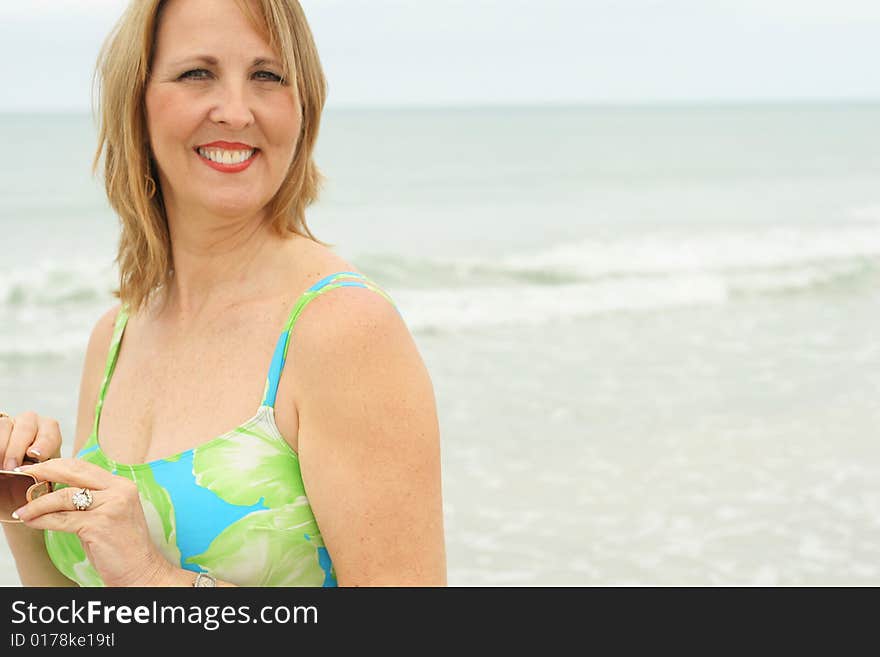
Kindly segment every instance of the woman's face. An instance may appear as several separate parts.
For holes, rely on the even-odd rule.
[[[164,7],[158,25],[150,79],[146,89],[147,124],[152,152],[158,167],[165,207],[176,214],[201,213],[230,217],[258,214],[273,197],[287,174],[294,156],[303,118],[294,79],[279,83],[282,71],[279,55],[256,33],[234,2],[227,0],[170,0]],[[256,148],[252,157],[241,165],[231,164]],[[218,141],[228,143],[208,149],[199,148]],[[211,162],[209,158],[220,159],[219,165]]]

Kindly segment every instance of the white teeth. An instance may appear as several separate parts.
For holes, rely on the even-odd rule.
[[[198,152],[201,156],[214,162],[228,165],[237,164],[244,162],[251,158],[254,154],[256,149],[252,149],[247,151],[228,151],[220,149],[211,149],[199,148]]]

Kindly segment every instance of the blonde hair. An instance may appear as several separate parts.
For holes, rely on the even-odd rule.
[[[99,86],[93,98],[93,114],[96,100],[98,105],[98,144],[92,167],[93,175],[98,170],[100,158],[104,156],[105,189],[111,206],[120,217],[121,231],[116,262],[119,267],[119,288],[112,293],[134,312],[146,305],[155,291],[167,288],[173,275],[169,229],[156,166],[152,160],[146,119],[145,92],[150,73],[159,15],[168,0],[132,0],[101,48],[95,71]],[[302,112],[302,125],[295,156],[288,173],[275,196],[267,205],[269,221],[274,232],[283,238],[295,233],[327,246],[333,246],[316,239],[306,224],[305,209],[317,200],[324,178],[312,158],[326,97],[326,81],[312,33],[298,0],[255,0],[259,11],[255,17],[247,0],[234,0],[252,25],[281,57],[285,79],[296,81]]]

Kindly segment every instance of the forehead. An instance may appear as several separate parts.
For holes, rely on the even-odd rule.
[[[262,46],[268,51],[268,45],[261,34],[256,30],[235,0],[168,0],[162,7],[156,28],[156,43],[157,51],[177,51],[214,45],[245,46],[250,48]],[[247,0],[255,17],[259,17],[258,6],[254,0]]]

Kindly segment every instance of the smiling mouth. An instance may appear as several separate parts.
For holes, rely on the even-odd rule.
[[[242,164],[254,158],[259,151],[257,148],[242,150],[228,150],[217,148],[211,148],[197,147],[195,150],[200,157],[219,165],[228,166],[234,166]]]

